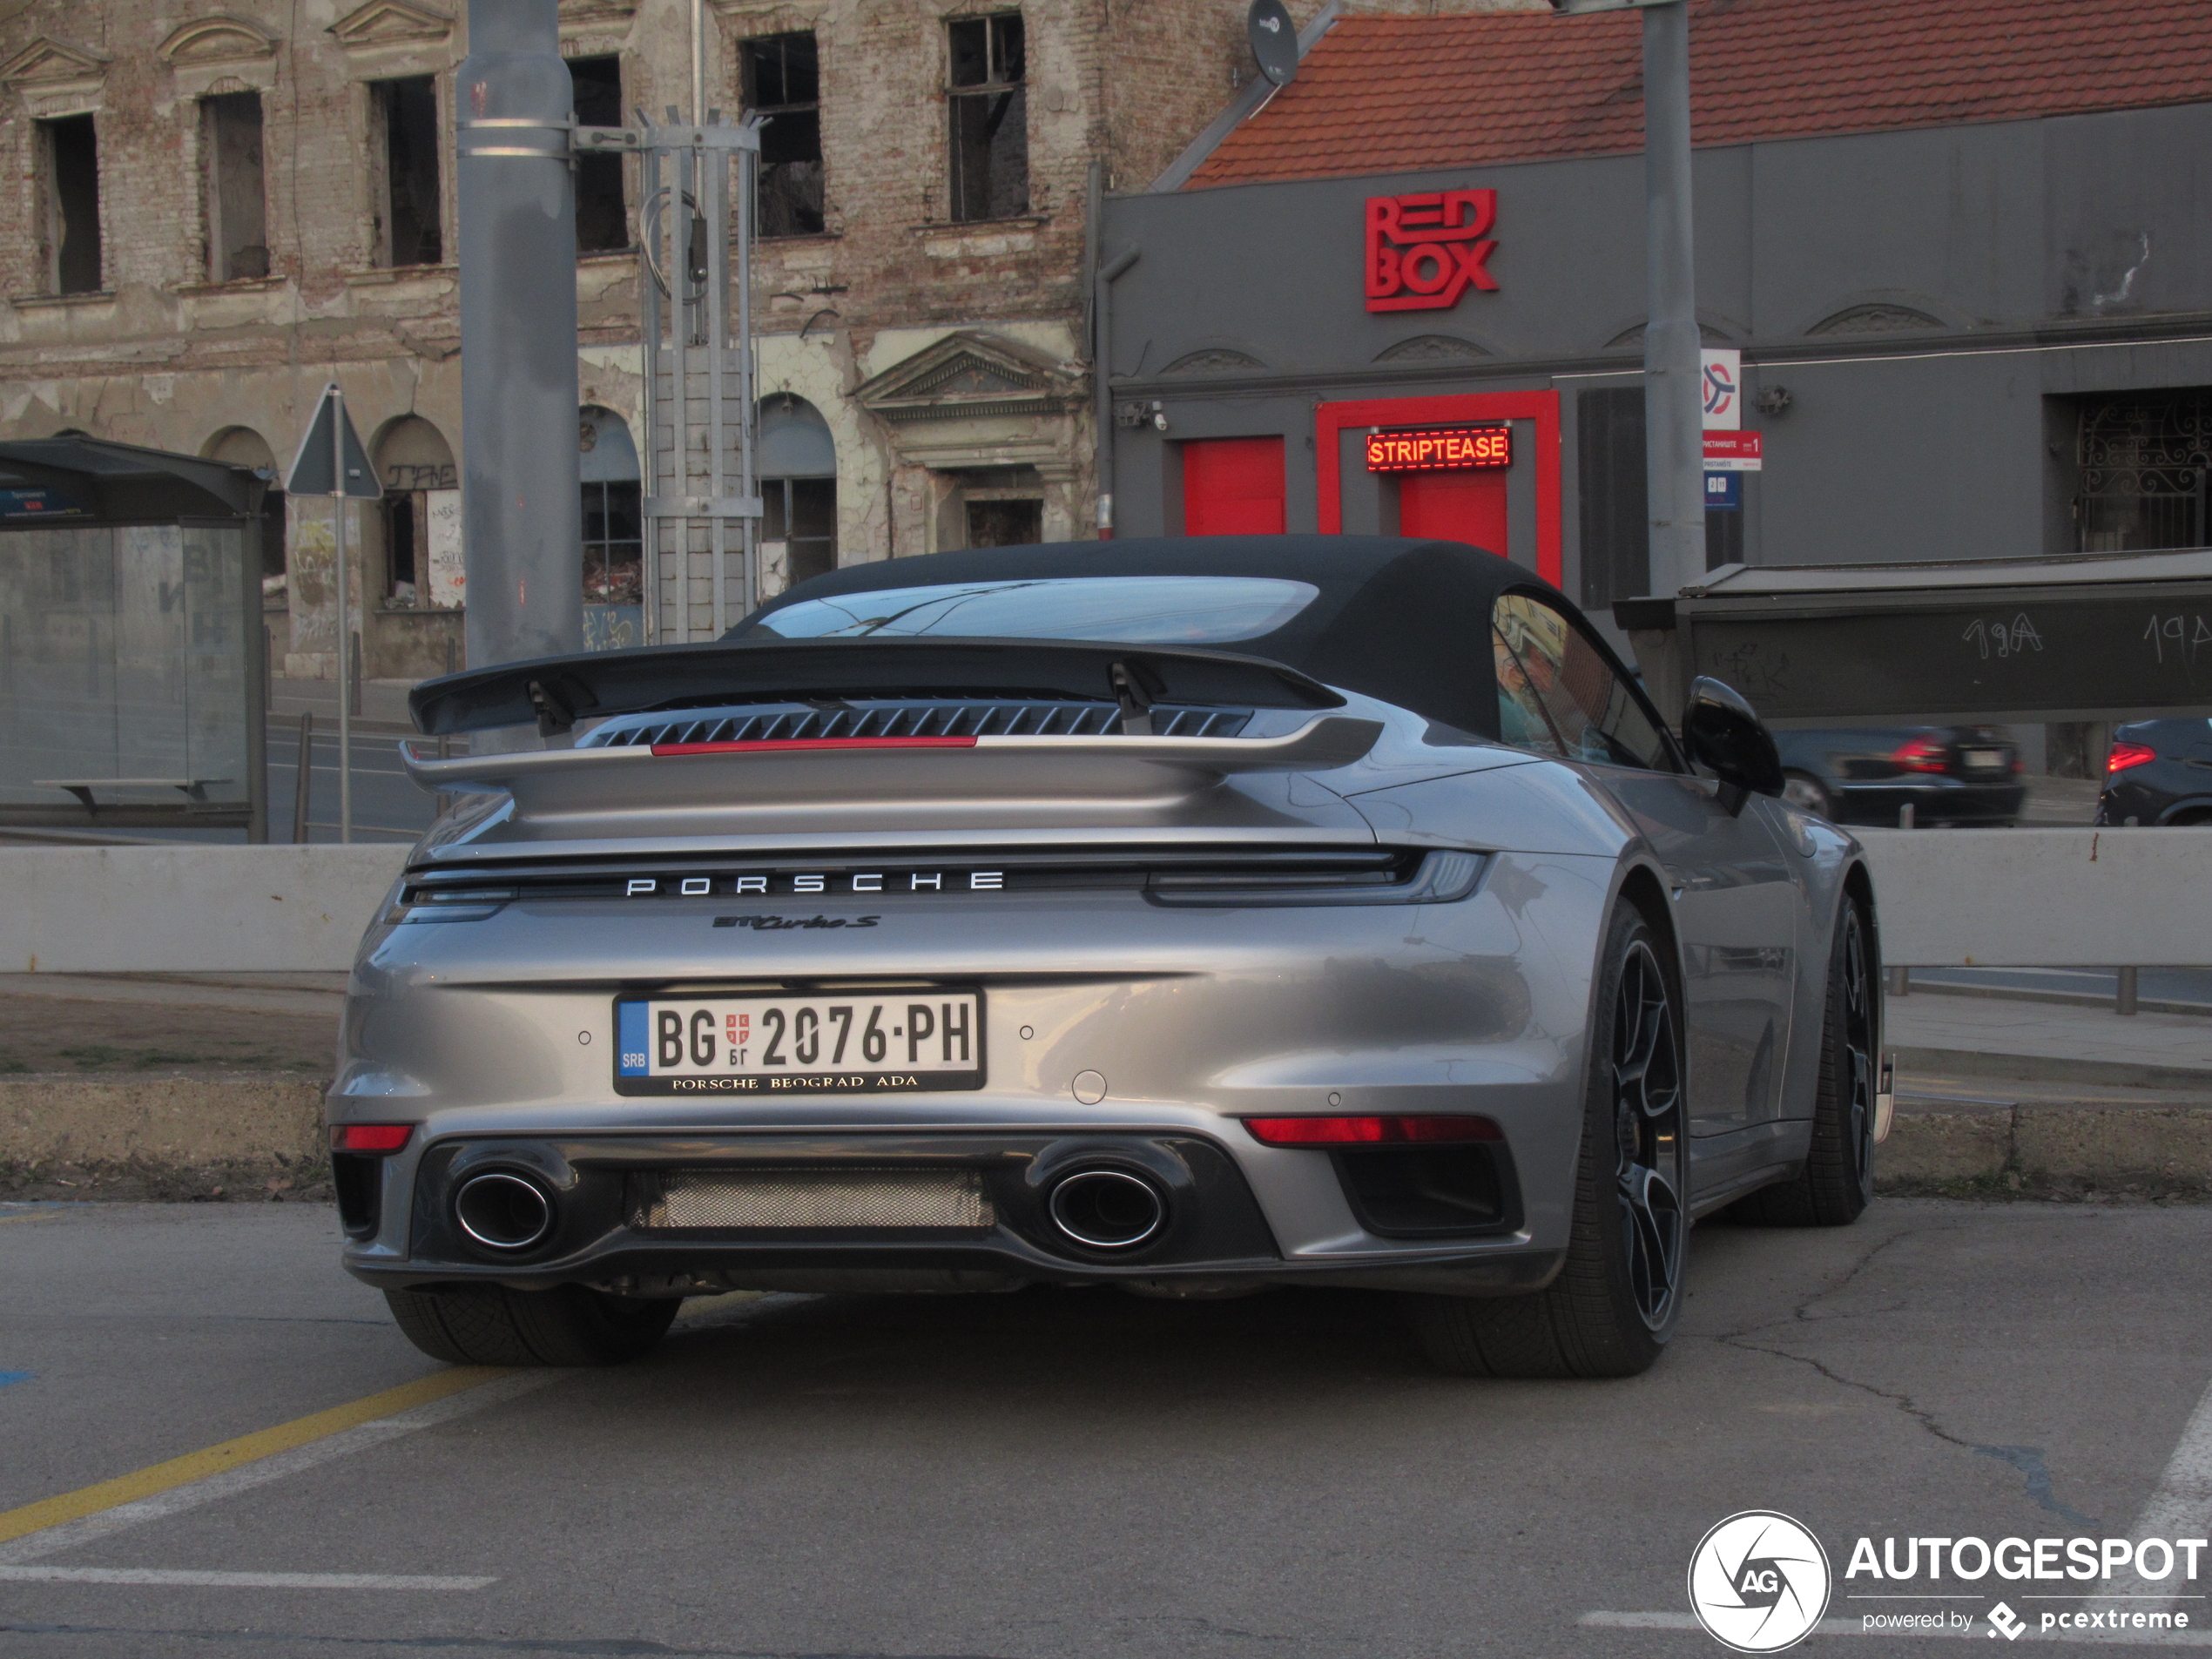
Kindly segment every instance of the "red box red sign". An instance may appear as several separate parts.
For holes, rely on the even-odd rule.
[[[1485,238],[1496,221],[1496,191],[1471,189],[1366,199],[1365,290],[1369,312],[1452,307],[1470,287],[1487,293],[1500,287],[1486,266],[1498,243]]]
[[[1707,429],[1703,434],[1704,468],[1710,471],[1762,471],[1762,432],[1752,430]]]
[[[1504,424],[1372,432],[1366,439],[1366,468],[1372,472],[1407,472],[1508,466],[1511,462],[1511,428]]]

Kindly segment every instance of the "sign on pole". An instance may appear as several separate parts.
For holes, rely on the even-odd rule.
[[[1742,385],[1741,353],[1735,349],[1704,349],[1701,353],[1703,372],[1701,384],[1703,428],[1708,431],[1737,429],[1741,424]]]
[[[343,496],[359,498],[380,498],[384,490],[344,408],[342,392],[334,383],[327,387],[287,477],[286,492],[297,496]],[[342,453],[344,482],[342,489],[336,481]]]
[[[1721,472],[1754,472],[1763,470],[1762,442],[1763,434],[1755,430],[1708,431],[1703,437],[1703,469],[1709,474]]]
[[[287,475],[286,491],[293,496],[323,495],[334,497],[336,660],[339,718],[340,840],[350,844],[352,829],[350,758],[352,682],[345,498],[381,498],[383,488],[345,410],[342,389],[334,381],[327,385]],[[312,776],[313,754],[305,752],[296,757],[296,766]]]

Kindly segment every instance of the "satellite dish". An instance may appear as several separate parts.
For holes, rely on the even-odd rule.
[[[1253,0],[1248,14],[1248,38],[1254,58],[1263,77],[1278,87],[1287,84],[1296,75],[1299,57],[1297,32],[1283,0]]]

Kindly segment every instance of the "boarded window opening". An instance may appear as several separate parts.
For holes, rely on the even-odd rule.
[[[422,76],[373,83],[373,102],[382,128],[385,195],[381,262],[393,267],[442,264],[442,259],[437,103],[434,77]]]
[[[86,114],[39,122],[47,172],[46,229],[49,284],[53,292],[64,294],[101,292],[102,264],[98,175],[95,117]]]
[[[204,205],[208,262],[207,280],[215,283],[261,279],[269,275],[269,255],[266,239],[266,201],[262,109],[260,93],[251,91],[205,98],[200,102],[205,169]]]
[[[631,246],[624,194],[624,159],[619,154],[585,154],[576,158],[577,225],[578,248],[583,253],[622,251]],[[619,57],[610,55],[570,59],[575,115],[579,126],[624,126]]]
[[[959,222],[1023,215],[1029,211],[1027,138],[1024,22],[1017,11],[948,23],[949,71],[951,217]]]
[[[819,57],[816,37],[813,32],[794,32],[746,40],[740,50],[745,108],[768,118],[761,133],[757,218],[761,236],[770,237],[816,233],[825,229],[825,190],[820,130]]]

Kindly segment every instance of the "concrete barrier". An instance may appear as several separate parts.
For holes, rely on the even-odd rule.
[[[359,937],[404,863],[405,847],[361,846],[0,847],[0,972],[334,971],[347,968]],[[2212,828],[2189,829],[1860,831],[1877,882],[1885,959],[1907,966],[2212,965]]]
[[[359,939],[404,865],[407,847],[391,845],[316,846],[0,846],[0,972],[343,971],[349,967]]]
[[[1853,831],[1866,846],[1876,888],[1884,956],[1892,964],[1917,967],[2116,965],[2212,967],[2212,828],[2121,828],[2118,829]]]

